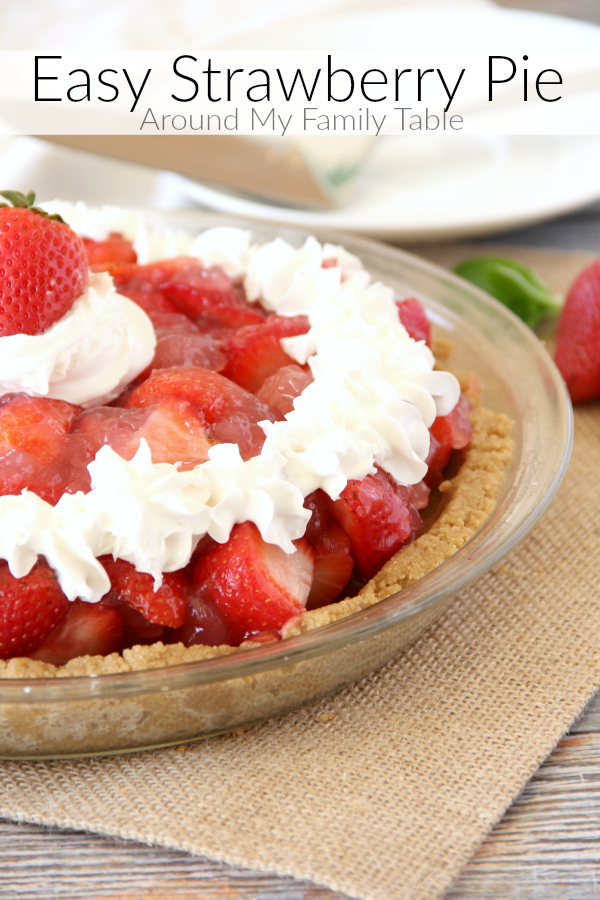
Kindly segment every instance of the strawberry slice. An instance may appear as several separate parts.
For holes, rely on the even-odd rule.
[[[154,358],[148,370],[142,377],[147,377],[153,369],[163,369],[181,366],[195,366],[219,372],[224,368],[227,359],[221,348],[220,342],[213,335],[204,333],[188,318],[182,314],[165,314],[155,317],[154,322],[157,344]]]
[[[431,334],[430,323],[420,302],[415,298],[407,298],[407,299],[395,301],[398,310],[400,321],[410,336],[416,341],[424,340],[428,347],[431,342]]]
[[[147,417],[139,430],[139,439],[144,438],[149,445],[154,462],[182,463],[182,468],[192,467],[208,459],[208,451],[213,442],[210,438],[203,418],[194,406],[186,401],[171,397],[166,397],[155,406],[149,409]]]
[[[14,578],[6,564],[1,564],[0,569],[0,659],[28,655],[47,639],[52,632],[66,616],[70,605],[68,600],[59,585],[55,574],[51,568],[44,564],[37,564],[28,575],[18,579]]]
[[[137,260],[137,255],[131,242],[125,239],[121,233],[111,232],[106,240],[96,241],[90,238],[83,238],[89,266],[92,271],[109,271],[114,267],[120,267],[126,264],[135,264]]]
[[[144,310],[155,326],[159,325],[165,315],[181,314],[179,308],[171,301],[162,295],[160,291],[152,288],[135,287],[131,287],[124,289],[118,285],[118,280],[114,278],[116,288],[119,293],[129,298]]]
[[[600,397],[600,259],[583,270],[569,290],[558,324],[555,361],[567,385],[572,401],[578,403],[593,400]]]
[[[260,323],[265,319],[265,314],[259,306],[252,306],[247,303],[243,290],[218,266],[205,267],[195,259],[180,258],[175,261],[170,261],[169,271],[165,270],[160,286],[164,296],[175,303],[187,315],[193,318],[201,317],[211,319],[228,328],[235,328]]]
[[[68,431],[79,410],[77,406],[58,400],[31,397],[26,394],[19,393],[6,395],[0,398],[0,455],[13,450],[19,450],[27,453],[42,461],[55,458],[58,454],[59,438]]]
[[[303,368],[295,364],[281,367],[273,374],[266,378],[256,394],[258,398],[280,412],[283,417],[293,409],[293,402],[314,379],[308,367]]]
[[[205,597],[217,605],[226,618],[235,642],[239,642],[257,633],[278,631],[289,618],[304,611],[312,580],[315,554],[309,542],[304,538],[295,542],[296,552],[289,555],[275,545],[264,543],[255,524],[247,522],[235,526],[226,544],[215,546],[199,559],[193,571],[192,578]]]
[[[142,613],[118,598],[112,591],[103,599],[102,603],[115,609],[123,619],[123,633],[122,648],[131,647],[142,644],[149,644],[154,643],[158,640],[164,640],[165,626],[149,622]]]
[[[160,289],[160,281],[162,276],[156,266],[121,265],[117,267],[112,267],[111,272],[116,290],[121,294],[132,300],[146,312],[154,324],[158,325],[164,315],[181,315],[181,310],[177,305],[163,295]]]
[[[97,407],[83,412],[74,420],[72,432],[62,439],[61,455],[55,467],[56,501],[62,493],[88,492],[92,486],[87,467],[102,446],[109,446],[124,459],[131,460],[137,451],[142,437],[148,443],[154,463],[181,463],[181,469],[190,469],[208,459],[208,451],[214,442],[208,437],[206,423],[198,410],[186,401],[173,397],[166,397],[154,406],[141,409],[124,409],[117,407]],[[39,475],[51,475],[50,469],[43,469]],[[2,463],[0,459],[0,478],[2,471]]]
[[[149,378],[131,393],[126,402],[127,408],[142,407],[155,404],[164,396],[173,396],[187,401],[198,409],[208,424],[207,435],[211,441],[221,443],[228,442],[237,443],[242,457],[246,459],[258,454],[264,441],[264,433],[257,423],[266,420],[273,422],[280,418],[279,413],[245,390],[217,373],[198,367],[187,366],[154,371]]]
[[[311,517],[308,522],[306,528],[305,535],[313,544],[327,527],[329,522],[329,499],[326,493],[320,489],[318,489],[305,497],[303,506],[311,512]]]
[[[231,644],[233,639],[226,618],[217,605],[206,597],[201,590],[197,589],[188,593],[188,609],[185,620],[180,627],[172,630],[163,636],[163,641],[171,643],[182,643],[187,647],[199,644],[213,646]]]
[[[294,361],[282,348],[280,339],[306,333],[310,326],[307,318],[303,316],[287,318],[271,314],[264,323],[241,328],[234,332],[229,339],[225,341],[223,349],[229,358],[223,370],[223,375],[251,392],[258,391],[266,378],[284,366],[293,365]]]
[[[64,438],[80,409],[63,401],[29,397],[25,394],[12,394],[0,398],[0,494],[18,494],[24,489],[29,489],[48,502],[55,504],[63,492],[63,484],[69,468],[62,464],[61,456],[63,452]]]
[[[164,370],[154,370],[150,377],[131,393],[127,401],[127,408],[144,407],[155,404],[166,396],[174,396],[188,401],[201,410],[207,422],[212,424],[232,415],[242,409],[250,410],[257,416],[275,421],[273,411],[255,397],[219,374],[203,368],[189,366],[187,367],[175,367]]]
[[[155,590],[153,577],[146,573],[138,572],[132,564],[124,560],[103,556],[99,560],[105,569],[111,581],[111,588],[116,597],[139,612],[151,623],[176,628],[182,625],[185,619],[188,607],[186,595],[186,579],[180,572],[164,573],[161,587]]]
[[[451,454],[453,449],[461,449],[467,446],[472,436],[472,427],[467,416],[470,406],[467,399],[461,394],[461,398],[451,413],[446,416],[436,418],[430,429],[430,447],[427,459],[428,471],[424,480],[428,487],[432,489],[438,486],[443,480],[443,471],[450,461]]]
[[[350,579],[354,565],[350,549],[350,539],[341,527],[335,521],[331,521],[328,526],[312,543],[316,554],[313,580],[306,607],[308,609],[315,609],[332,603],[338,596]]]
[[[123,617],[117,610],[103,601],[93,603],[77,600],[69,604],[70,608],[64,620],[34,652],[27,654],[30,658],[60,666],[79,656],[104,656],[121,651],[123,638]]]
[[[131,460],[139,448],[140,439],[144,438],[150,447],[153,461],[171,463],[189,461],[195,464],[208,460],[208,450],[212,444],[207,435],[206,423],[195,406],[176,397],[166,396],[153,406],[145,408],[124,409],[116,407],[99,407],[82,413],[73,423],[73,431],[65,443],[65,451],[76,465],[88,465],[102,445],[108,445],[124,459]]]
[[[259,306],[247,304],[242,288],[237,285],[218,267],[205,267],[195,259],[184,256],[140,266],[113,263],[110,268],[118,291],[133,300],[145,310],[154,323],[158,325],[163,314],[181,313],[201,323],[204,331],[214,328],[234,329],[263,322],[267,315]]]
[[[329,500],[330,514],[341,526],[348,535],[355,564],[359,572],[364,578],[369,579],[405,544],[412,539],[421,519],[410,501],[410,488],[399,484],[385,472],[378,470],[375,474],[366,476],[362,481],[350,480],[336,501]]]

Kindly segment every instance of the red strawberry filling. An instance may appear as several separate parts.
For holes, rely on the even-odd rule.
[[[155,462],[180,463],[185,470],[206,461],[212,444],[236,442],[244,460],[259,454],[265,437],[259,421],[279,421],[293,409],[293,401],[313,381],[309,366],[300,366],[283,351],[281,339],[308,331],[308,319],[267,315],[260,307],[246,302],[243,289],[221,270],[184,257],[139,267],[132,246],[118,234],[102,242],[84,241],[93,269],[111,271],[119,291],[138,303],[153,320],[158,340],[153,364],[110,405],[84,410],[66,403],[14,394],[0,398],[0,494],[17,494],[26,488],[53,504],[65,493],[91,489],[87,466],[105,444],[129,461],[144,438]],[[75,656],[113,653],[138,643],[228,644],[276,639],[289,618],[333,602],[364,585],[400,548],[417,537],[424,526],[419,511],[427,505],[430,492],[441,482],[453,450],[467,446],[472,434],[464,398],[450,415],[436,419],[432,426],[427,478],[417,485],[404,486],[380,469],[360,481],[350,481],[335,501],[319,489],[306,497],[305,506],[312,514],[303,538],[295,542],[296,552],[288,555],[276,545],[265,543],[252,522],[235,525],[226,544],[203,538],[185,570],[164,574],[162,586],[155,591],[153,578],[121,560],[102,557],[112,590],[98,603],[68,602],[51,571],[42,559],[27,577],[15,580],[0,562],[0,659],[24,654],[59,666]],[[397,301],[399,317],[411,336],[429,343],[429,323],[418,300]]]

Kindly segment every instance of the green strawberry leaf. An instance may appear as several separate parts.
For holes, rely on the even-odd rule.
[[[30,204],[28,198],[20,192],[8,190],[6,191],[0,191],[0,195],[10,202],[14,208],[29,208]],[[34,194],[32,198],[36,198]]]
[[[9,204],[5,203],[0,203],[0,208],[7,208],[10,204],[14,208],[28,209],[33,212],[47,219],[58,222],[62,224],[66,224],[63,218],[57,213],[50,215],[44,210],[33,205],[35,202],[35,192],[31,190],[25,195],[20,192],[7,190],[8,191],[0,191],[0,196],[9,201]]]
[[[454,268],[455,273],[479,287],[500,301],[524,321],[531,328],[544,318],[558,315],[562,304],[561,299],[552,293],[549,289],[530,268],[512,258],[487,255],[476,257],[463,261]]]

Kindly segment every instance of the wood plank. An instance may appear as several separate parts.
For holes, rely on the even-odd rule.
[[[562,740],[554,752],[533,777],[520,797],[494,829],[447,896],[446,900],[486,900],[498,897],[509,900],[591,900],[600,896],[600,733],[586,731],[578,730]],[[594,715],[598,715],[600,700],[596,696]]]
[[[571,734],[600,732],[600,690],[591,700],[582,714],[571,729]]]
[[[0,823],[0,897],[7,900],[49,900],[54,897],[64,900],[151,900],[158,897],[168,900],[256,900],[345,900],[345,896],[311,884],[238,869],[186,854],[77,832],[48,829],[26,824]]]

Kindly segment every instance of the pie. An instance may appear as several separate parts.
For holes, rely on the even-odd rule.
[[[258,246],[246,230],[219,226],[194,237],[152,229],[139,215],[118,210],[48,203],[46,213],[58,211],[81,237],[89,267],[85,283],[57,319],[29,334],[26,326],[0,337],[0,525],[0,629],[0,675],[6,678],[114,673],[204,659],[279,640],[335,622],[407,587],[447,559],[478,530],[494,506],[511,453],[510,420],[480,406],[475,376],[458,377],[446,370],[448,346],[431,339],[429,322],[419,301],[372,281],[358,259],[341,248],[309,239],[298,249],[280,239]]]

